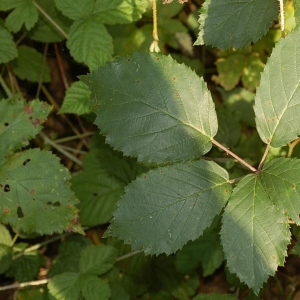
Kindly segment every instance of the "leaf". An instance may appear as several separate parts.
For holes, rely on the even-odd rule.
[[[10,61],[18,56],[17,49],[12,36],[8,31],[1,26],[0,27],[0,38],[1,42],[0,53],[0,63],[6,63]]]
[[[46,119],[52,108],[47,103],[37,100],[33,100],[30,102],[26,102],[25,100],[15,101],[7,99],[0,101],[0,164],[2,158],[16,150],[28,145],[29,144],[28,140],[34,138],[38,132],[42,129],[41,125]]]
[[[106,300],[110,299],[111,292],[108,284],[99,278],[95,276],[88,275],[84,275],[81,279],[81,289],[84,299],[89,300]]]
[[[229,294],[200,294],[202,295],[198,295],[192,300],[234,300],[238,299],[233,295]]]
[[[12,239],[10,233],[6,227],[4,225],[0,224],[0,244],[10,246],[12,242]]]
[[[271,199],[275,204],[278,208],[286,212],[289,217],[298,225],[300,225],[300,216],[299,218],[300,206],[299,200],[300,192],[300,182],[299,178],[300,174],[300,160],[296,159],[282,158],[276,158],[266,163],[263,168],[261,175],[261,180],[264,187]]]
[[[286,254],[287,256],[286,248],[290,241],[290,233],[285,213],[274,206],[257,175],[248,175],[239,182],[235,188],[223,215],[223,224],[221,232],[221,239],[229,271],[236,274],[242,282],[245,282],[257,295],[263,283],[267,280],[269,275],[274,275],[277,267],[283,265]]]
[[[116,261],[118,253],[116,249],[110,246],[105,246],[100,244],[96,246],[92,245],[86,247],[82,250],[79,265],[80,272],[91,275],[101,275],[105,273],[111,269],[114,265]]]
[[[285,38],[280,40],[276,45],[269,59],[261,76],[261,82],[256,94],[254,110],[255,110],[257,129],[262,140],[273,147],[280,147],[297,138],[300,133],[300,125],[299,121],[300,103],[299,96],[300,90],[299,86],[300,76],[300,67],[298,63],[298,50],[300,46],[300,40],[299,29],[298,27]]]
[[[67,89],[65,97],[63,101],[63,105],[59,111],[59,113],[73,113],[79,115],[87,114],[91,112],[94,106],[94,105],[90,98],[91,91],[89,89],[84,83],[80,81],[76,81],[71,85],[69,89]]]
[[[293,0],[294,12],[295,21],[297,25],[298,27],[300,23],[300,4],[299,2],[295,0],[294,2]]]
[[[107,61],[112,60],[113,49],[113,45],[111,36],[108,33],[104,25],[95,17],[91,17],[87,19],[81,19],[74,22],[70,29],[69,38],[67,42],[67,46],[70,50],[71,54],[76,61],[85,63],[91,70],[95,69],[102,65]]]
[[[28,37],[36,41],[45,43],[62,42],[65,38],[65,37],[44,15],[40,14],[39,20],[34,27],[28,33]],[[72,23],[70,19],[62,15],[59,10],[57,10],[55,5],[53,5],[53,0],[35,0],[41,8],[44,9],[54,22],[67,34]]]
[[[137,20],[141,18],[146,9],[148,4],[148,0],[116,0],[112,1],[108,0],[102,1],[104,0],[97,0],[95,3],[94,13],[101,22],[108,24],[119,24],[130,23]]]
[[[20,31],[24,23],[25,29],[29,30],[35,25],[38,20],[38,13],[37,9],[33,3],[34,2],[26,0],[22,0],[14,3],[15,5],[13,6],[14,10],[9,14],[5,21],[5,24],[8,30],[15,33],[16,32]],[[0,8],[1,10],[1,6],[0,4]]]
[[[70,177],[67,169],[59,164],[59,159],[51,153],[37,149],[31,149],[11,156],[0,166],[1,170],[0,177],[0,221],[11,225],[17,230],[21,230],[27,233],[36,232],[40,234],[51,234],[55,232],[72,231],[82,233],[82,229],[78,223],[77,209],[74,205],[78,202],[70,189],[68,181]]]
[[[111,224],[105,235],[116,236],[132,246],[132,249],[142,249],[147,254],[174,253],[190,240],[198,238],[211,223],[214,217],[220,213],[230,194],[231,187],[228,181],[228,175],[226,171],[214,163],[206,161],[191,161],[149,171],[127,186],[125,194],[119,202]]]
[[[93,226],[108,223],[112,216],[112,214],[116,207],[116,203],[124,193],[124,187],[142,173],[148,171],[148,168],[144,167],[137,163],[135,159],[122,156],[122,154],[114,150],[104,142],[104,138],[95,133],[92,139],[90,147],[90,152],[85,155],[83,162],[84,171],[80,173],[72,178],[72,189],[81,202],[77,205],[80,211],[80,221],[86,226]]]
[[[44,259],[42,255],[37,251],[35,251],[37,250],[25,253],[20,257],[16,259],[14,259],[10,267],[6,272],[6,276],[16,278],[14,279],[20,282],[24,282],[34,280],[38,274],[40,268],[44,263]]]
[[[67,17],[73,20],[83,19],[87,18],[93,13],[94,5],[94,1],[92,0],[87,0],[83,1],[81,0],[55,0],[55,4],[58,9]]]
[[[267,32],[272,22],[278,17],[278,5],[276,1],[272,0],[249,0],[245,1],[235,0],[206,0],[202,6],[200,13],[199,23],[200,25],[199,29],[200,31],[195,45],[210,45],[224,49],[230,47],[241,48],[252,42],[256,41]]]
[[[156,162],[163,162],[185,160],[195,158],[209,151],[212,145],[211,140],[217,131],[217,123],[216,114],[211,96],[203,80],[198,78],[195,73],[183,65],[180,65],[170,57],[154,54],[136,52],[130,57],[118,59],[81,78],[89,87],[93,91],[92,96],[99,106],[95,112],[97,116],[95,123],[107,137],[107,142],[111,144],[115,149],[123,151],[126,156],[137,156],[139,161]]]
[[[11,235],[10,234],[8,230],[4,225],[0,224],[0,274],[4,273],[11,265],[12,263],[12,258],[13,252],[11,247],[12,241]]]
[[[34,49],[27,46],[20,46],[18,49],[18,57],[10,63],[12,67],[14,73],[22,80],[26,79],[33,82],[40,82],[42,75],[42,82],[49,82],[51,81],[49,65],[43,58],[43,55]]]

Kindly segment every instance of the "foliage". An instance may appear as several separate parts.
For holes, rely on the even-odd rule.
[[[151,2],[147,0],[71,0],[1,0],[0,40],[2,46],[0,50],[0,222],[0,273],[19,282],[31,281],[40,277],[40,271],[51,256],[52,263],[48,270],[46,286],[39,289],[26,288],[18,293],[17,299],[47,299],[51,300],[98,299],[169,299],[190,300],[237,299],[231,294],[203,294],[199,282],[221,272],[227,275],[228,284],[237,288],[235,295],[241,299],[248,293],[247,299],[260,299],[268,285],[268,277],[274,276],[279,266],[283,266],[288,255],[299,255],[300,197],[299,166],[299,85],[300,9],[298,1],[285,1],[285,28],[279,28],[277,1],[271,0],[207,0],[202,4],[164,1]],[[58,81],[52,58],[54,52],[65,87],[64,101],[59,105]],[[69,85],[67,76],[68,68],[61,62],[70,56],[80,78]],[[162,54],[148,52],[148,48],[161,49]],[[50,244],[57,240],[58,250],[51,250]],[[43,246],[47,253],[37,250]]]

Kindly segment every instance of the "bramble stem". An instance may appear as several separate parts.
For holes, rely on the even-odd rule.
[[[279,2],[280,19],[280,25],[281,33],[281,37],[284,38],[285,36],[284,27],[285,29],[284,18],[284,7],[283,0],[278,0]]]
[[[258,167],[259,172],[260,171],[262,167],[263,163],[265,160],[271,146],[269,145],[271,144],[267,144],[267,146],[262,158]]]
[[[152,0],[152,4],[153,18],[153,34],[152,32],[153,37],[153,41],[150,47],[150,52],[160,52],[160,50],[158,44],[159,39],[158,37],[158,33],[157,22],[158,24],[157,17],[157,9],[156,0]]]
[[[213,139],[211,140],[214,145],[220,148],[225,151],[228,155],[230,155],[236,159],[242,164],[248,168],[253,172],[255,172],[257,171],[254,167],[249,164],[244,160],[235,154],[227,148],[215,140]]]
[[[61,34],[67,39],[68,39],[68,35],[67,34],[53,19],[47,14],[43,8],[38,5],[35,1],[32,1],[32,2],[34,5],[45,17]]]

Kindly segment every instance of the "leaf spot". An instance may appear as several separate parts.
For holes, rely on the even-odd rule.
[[[4,187],[4,192],[9,192],[10,191],[10,187],[7,183]]]
[[[292,189],[294,189],[296,188],[295,184],[292,184],[291,188],[292,186]]]
[[[95,197],[99,195],[97,193],[93,193],[93,197],[94,195]]]
[[[225,189],[225,192],[228,193],[229,192],[228,189]]]
[[[36,193],[35,192],[35,189],[31,189],[30,192],[32,194]]]
[[[161,59],[157,57],[156,59],[157,61]]]
[[[35,118],[31,120],[32,125],[36,128],[36,126],[40,124],[41,123],[40,119],[36,118]]]
[[[59,207],[60,206],[60,202],[56,201],[58,202],[53,203],[53,206]]]
[[[137,80],[138,85],[140,82],[140,80]]]
[[[17,214],[18,218],[23,218],[24,216],[24,215],[20,206],[19,206],[17,210]]]
[[[9,123],[5,122],[4,125],[5,127],[9,126]]]
[[[79,224],[79,216],[75,216],[72,220],[72,223],[75,225]]]
[[[29,106],[25,106],[24,109],[24,113],[27,114],[32,114],[34,112],[33,107]]]
[[[175,81],[176,79],[175,75],[174,77],[173,75],[172,80]]]
[[[30,162],[30,159],[26,159],[23,163],[23,167],[24,166],[29,162]]]
[[[145,174],[144,179],[147,179],[147,176]]]
[[[177,97],[179,97],[179,93],[177,91],[176,96]]]
[[[272,255],[271,258],[272,260],[276,260],[277,256],[276,258],[276,255]]]
[[[7,208],[5,208],[4,211],[5,214],[8,214],[9,213],[9,209]]]
[[[132,60],[129,58],[126,60],[129,62]]]

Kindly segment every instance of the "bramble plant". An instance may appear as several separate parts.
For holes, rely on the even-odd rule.
[[[34,281],[45,262],[44,256],[36,250],[60,239],[59,247],[46,278],[36,283],[48,285],[40,289],[25,289],[18,292],[18,299],[104,299],[187,299],[201,300],[260,299],[264,292],[263,285],[284,263],[289,254],[299,255],[300,195],[300,162],[298,156],[300,100],[299,93],[300,6],[298,1],[254,0],[209,0],[182,5],[186,1],[110,0],[0,0],[0,9],[5,17],[0,24],[2,72],[0,76],[3,98],[0,103],[0,221],[0,271],[7,278],[11,277],[20,282]],[[77,63],[83,63],[91,72],[82,76],[69,87],[57,45],[54,49],[66,90],[62,106],[58,104],[47,88],[47,83],[51,83],[51,68],[46,61],[50,43],[58,43],[65,39],[70,54]],[[224,265],[228,283],[237,288],[234,294],[197,294],[200,278],[212,275]],[[47,126],[47,121],[51,120],[51,104],[57,112],[54,116],[64,121],[76,135],[59,138]],[[37,93],[26,102],[20,88],[26,81],[36,83]],[[196,59],[192,42],[195,33],[195,45],[201,45],[202,62]],[[77,150],[60,144],[75,139],[81,140]],[[48,239],[32,247],[30,240],[41,235],[48,235]],[[59,157],[48,150],[51,145],[67,162],[68,169],[59,161]],[[45,43],[44,55],[32,47],[37,42]],[[84,129],[91,119],[100,132]],[[68,113],[76,114],[81,126],[75,126]],[[208,70],[206,59],[215,61],[216,69]],[[6,286],[2,289],[26,287],[29,283]],[[88,154],[80,150],[89,144]],[[93,226],[101,230],[100,240]],[[295,246],[288,249],[293,235]],[[83,235],[91,231],[92,238]],[[77,155],[84,153],[83,161]],[[39,99],[44,97],[52,104]],[[47,127],[41,132],[43,122]]]

